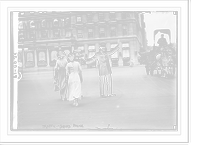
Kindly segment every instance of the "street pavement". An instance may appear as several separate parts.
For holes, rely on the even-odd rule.
[[[88,69],[83,69],[83,81],[82,88],[83,98],[77,107],[73,106],[70,102],[60,100],[59,92],[54,92],[53,77],[53,73],[52,69],[40,71],[28,71],[24,73],[23,78],[19,83],[18,98],[19,96],[18,107],[18,129],[33,130],[49,130],[54,129],[58,130],[62,129],[69,130],[94,130],[163,130],[172,130],[175,128],[177,122],[176,91],[176,79],[169,79],[146,75],[144,66],[138,66],[132,67],[115,67],[112,69],[113,73],[113,86],[116,97],[106,98],[99,98],[99,82],[98,71],[96,68]]]

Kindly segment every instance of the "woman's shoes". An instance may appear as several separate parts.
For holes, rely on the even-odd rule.
[[[76,106],[78,106],[78,99],[74,99],[73,105]]]
[[[62,100],[64,101],[65,100],[65,96],[63,95],[61,95]]]

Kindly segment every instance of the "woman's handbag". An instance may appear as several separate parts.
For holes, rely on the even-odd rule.
[[[59,85],[58,78],[54,78],[53,85],[54,83],[54,91],[56,91],[60,90]]]

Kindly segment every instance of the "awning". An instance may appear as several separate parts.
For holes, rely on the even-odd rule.
[[[111,55],[112,60],[114,58],[118,58],[118,51],[115,52],[115,53]],[[114,44],[114,43],[110,45],[111,50],[117,46],[117,44]]]
[[[95,46],[89,46],[88,49],[91,50],[95,49]]]
[[[111,58],[118,58],[118,52],[115,52],[115,53],[111,55]]]
[[[122,47],[129,47],[129,43],[124,43],[123,42]]]
[[[111,44],[111,48],[115,48],[117,45],[118,44]]]

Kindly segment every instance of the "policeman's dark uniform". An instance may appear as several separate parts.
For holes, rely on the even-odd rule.
[[[106,47],[105,43],[101,43],[100,46],[100,51],[96,53],[93,57],[87,60],[86,64],[88,64],[96,60],[97,58],[99,62],[99,67],[100,83],[100,93],[102,97],[106,97],[104,95],[104,80],[106,75],[107,83],[107,95],[110,96],[116,96],[112,94],[112,85],[111,72],[110,65],[108,60],[108,56],[109,56],[115,53],[119,48],[117,45],[114,49],[113,49],[110,51],[102,51],[101,49],[102,47]]]
[[[165,38],[163,37],[164,35],[162,33],[160,40],[159,38],[158,43],[160,47],[163,46],[167,45],[167,42]]]

